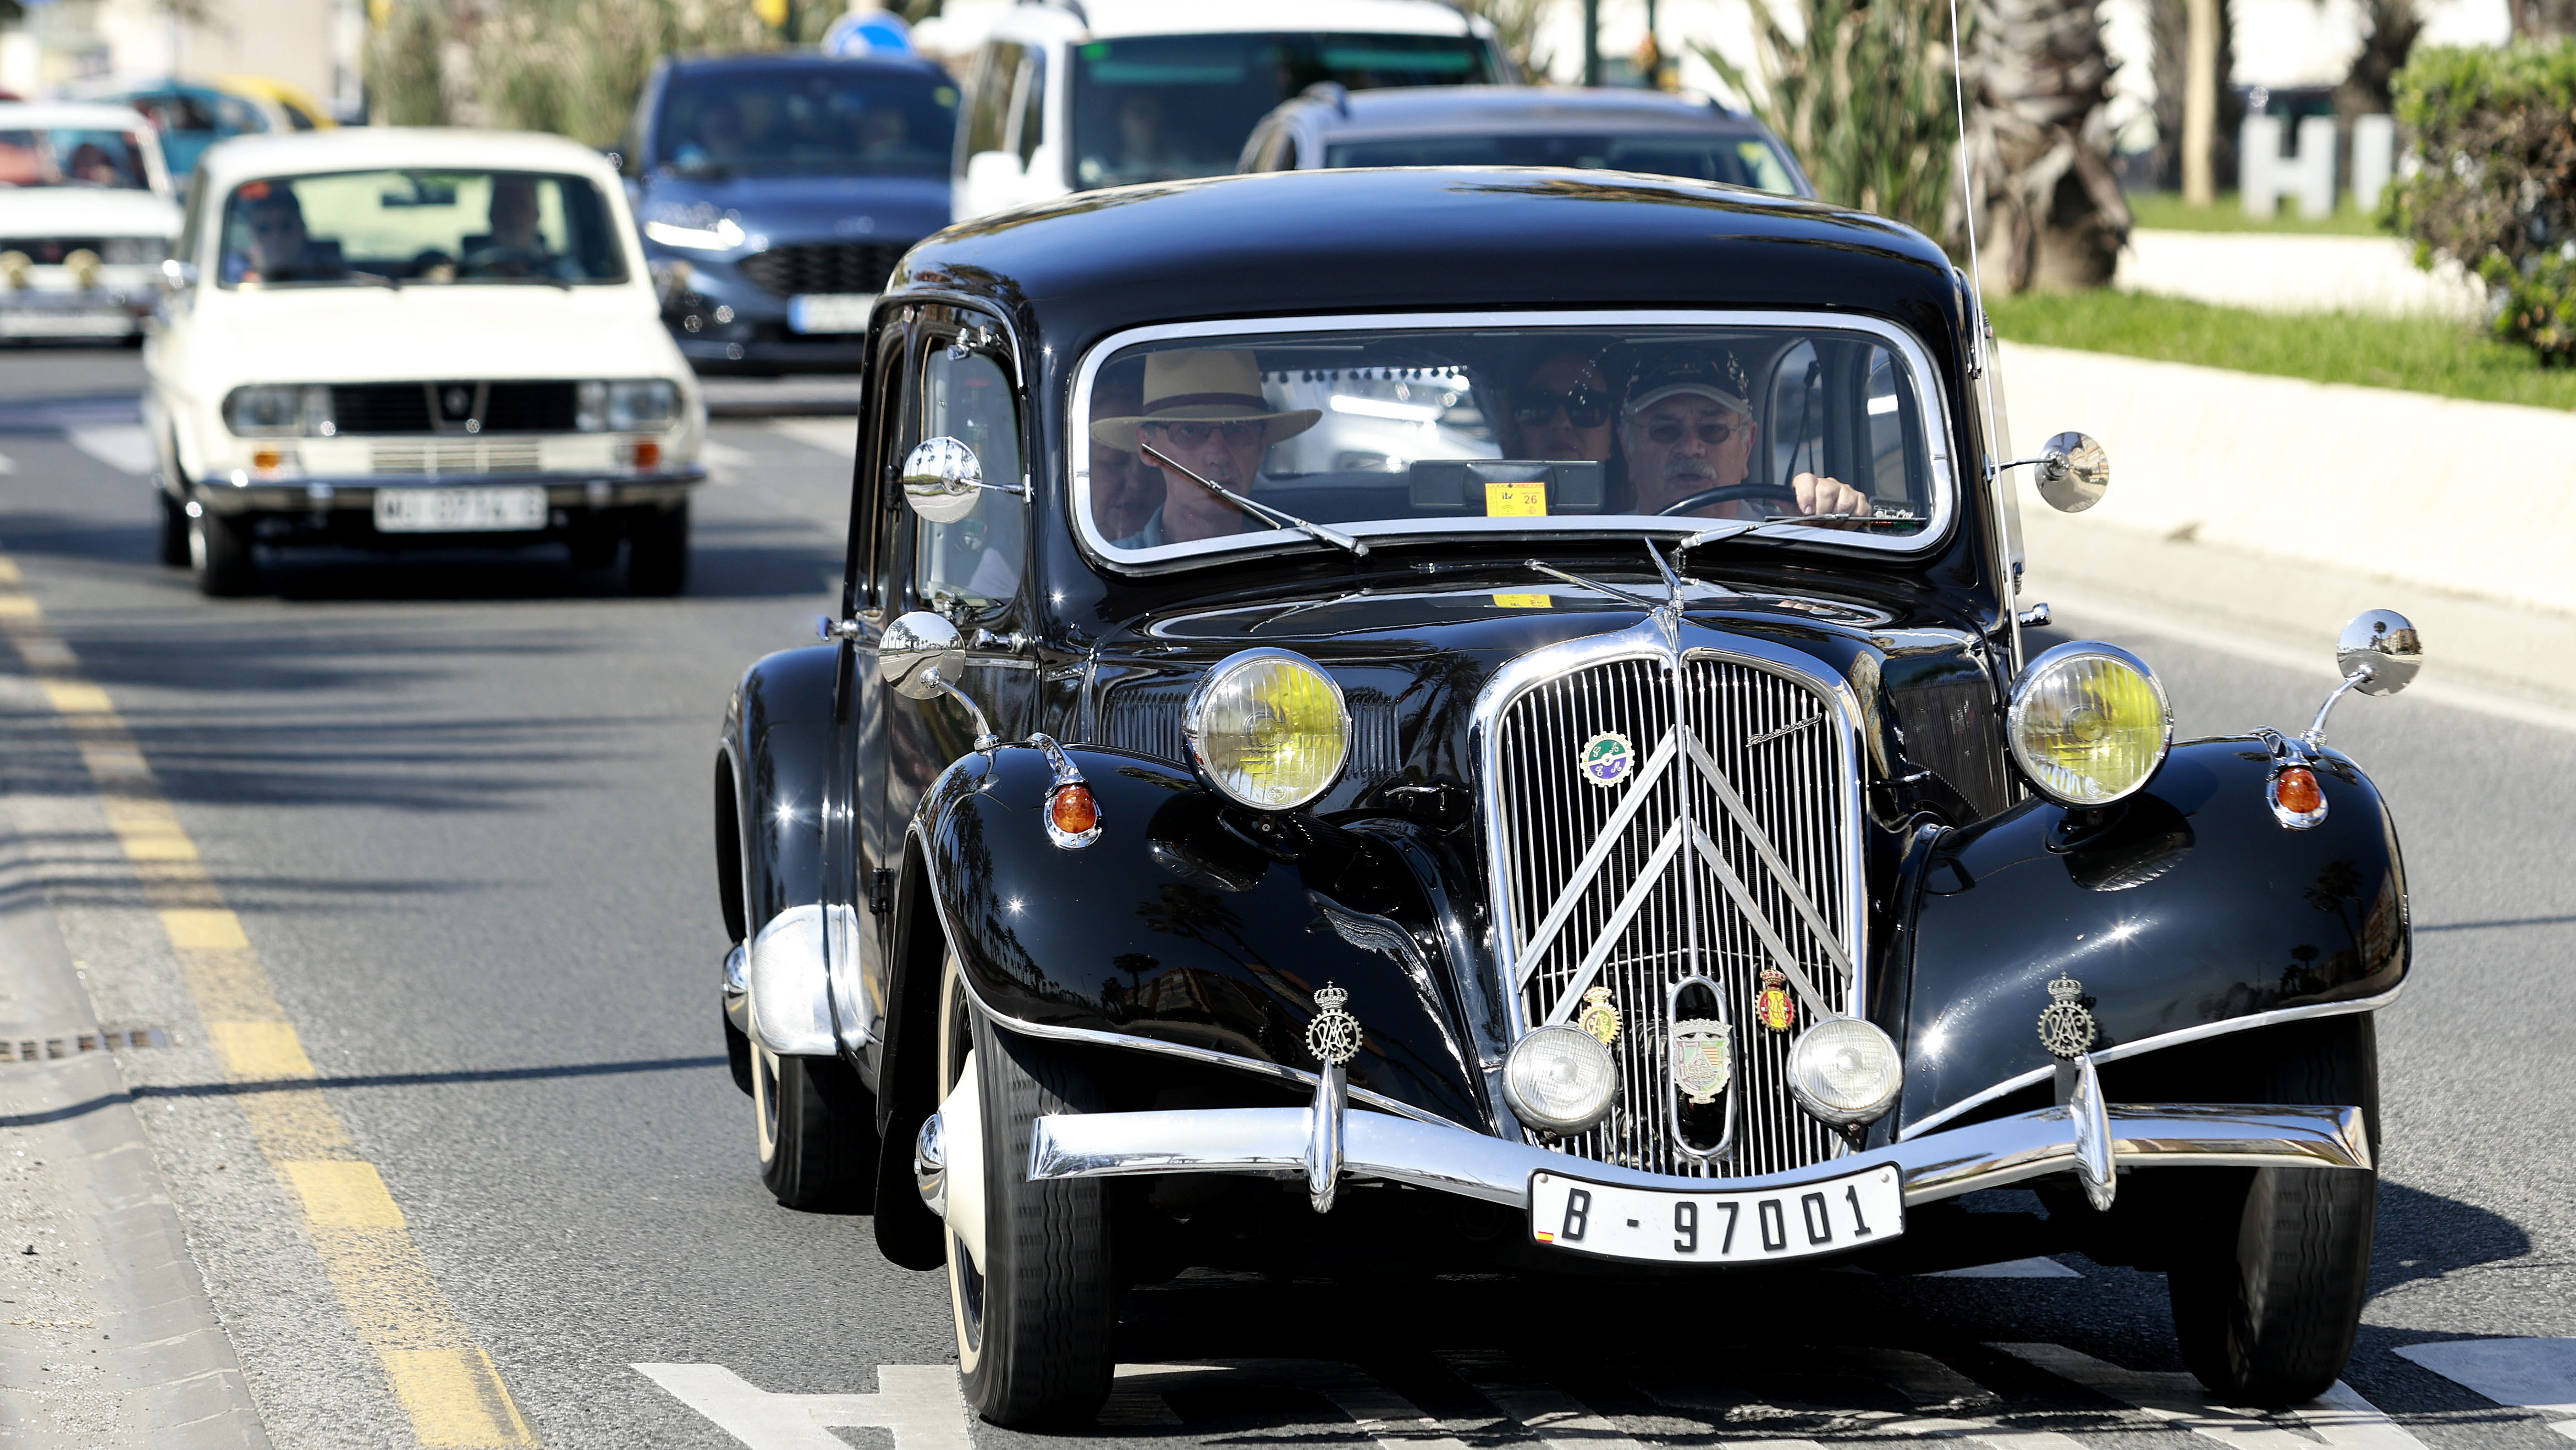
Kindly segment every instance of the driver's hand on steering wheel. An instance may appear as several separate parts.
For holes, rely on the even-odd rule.
[[[1871,515],[1872,507],[1868,498],[1858,490],[1829,477],[1801,472],[1790,481],[1801,515],[1846,514],[1865,518]]]

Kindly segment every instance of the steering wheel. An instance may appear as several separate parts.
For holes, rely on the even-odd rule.
[[[1785,502],[1791,512],[1796,512],[1798,503],[1794,489],[1774,484],[1737,484],[1706,489],[1687,496],[1658,511],[1658,516],[1670,516],[1686,514],[1709,505],[1756,498],[1768,498]]]

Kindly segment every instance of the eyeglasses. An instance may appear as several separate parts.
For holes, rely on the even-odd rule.
[[[1218,422],[1149,422],[1142,425],[1173,443],[1192,448],[1203,446],[1214,436],[1221,436],[1228,445],[1237,446],[1265,439],[1269,424],[1262,420]]]
[[[1515,398],[1511,412],[1515,422],[1523,426],[1537,426],[1550,422],[1561,410],[1572,425],[1579,428],[1599,427],[1609,419],[1610,400],[1607,395],[1583,387],[1561,392],[1539,388],[1524,388]]]
[[[1655,423],[1645,430],[1645,436],[1656,445],[1669,447],[1681,441],[1687,433],[1695,431],[1700,441],[1713,448],[1724,444],[1739,432],[1749,427],[1749,423],[1710,422],[1698,424],[1695,430],[1680,421],[1666,420]]]

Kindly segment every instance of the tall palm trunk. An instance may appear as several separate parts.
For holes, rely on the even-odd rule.
[[[2106,109],[2112,68],[2102,42],[2096,0],[1976,0],[1966,67],[1971,106],[1968,146],[1976,182],[1979,241],[1995,264],[1986,274],[2011,292],[2080,290],[2108,285],[2132,221],[2111,164],[2112,133]]]

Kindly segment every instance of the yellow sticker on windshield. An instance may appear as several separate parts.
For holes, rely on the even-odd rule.
[[[1551,596],[1544,593],[1496,593],[1491,596],[1497,606],[1508,608],[1552,608]]]
[[[1543,516],[1547,515],[1545,483],[1541,482],[1507,483],[1489,482],[1484,485],[1487,517]]]

